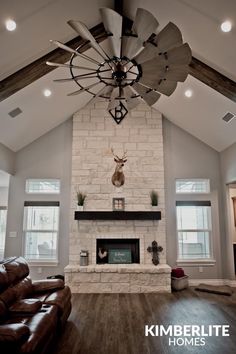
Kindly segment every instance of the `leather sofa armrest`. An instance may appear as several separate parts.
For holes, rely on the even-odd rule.
[[[13,304],[9,309],[10,313],[13,314],[17,315],[22,314],[33,314],[37,312],[41,307],[42,306],[42,302],[40,300],[36,299],[21,299]]]
[[[61,289],[65,288],[64,287],[64,281],[61,279],[47,279],[43,280],[33,281],[32,286],[33,284],[33,292],[39,293],[42,292],[46,292]]]
[[[23,324],[15,323],[17,324],[12,324],[0,325],[0,343],[11,344],[17,343],[21,341],[25,340],[29,337],[30,333],[29,327]]]

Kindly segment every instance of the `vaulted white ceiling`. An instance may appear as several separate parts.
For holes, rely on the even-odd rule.
[[[17,0],[0,1],[0,42],[1,46],[0,65],[0,79],[4,78],[54,48],[49,44],[49,39],[55,39],[65,42],[74,37],[76,33],[65,23],[70,19],[79,19],[91,27],[101,22],[98,9],[103,6],[113,7],[113,1],[52,0],[24,1],[24,8]],[[137,7],[143,7],[152,12],[157,18],[161,28],[171,20],[180,28],[184,38],[190,45],[195,56],[214,68],[232,79],[236,80],[235,64],[236,60],[236,0],[200,0],[196,1],[186,0],[124,0],[125,11],[128,16],[133,18]],[[81,108],[91,97],[85,94],[68,98],[66,94],[77,88],[75,83],[58,84],[51,82],[55,78],[66,77],[62,69],[56,69],[30,85],[0,103],[0,142],[4,144],[13,150],[17,151],[67,119],[77,110]],[[179,84],[174,94],[168,98],[164,96],[156,103],[155,108],[161,111],[168,119],[217,150],[221,151],[236,141],[236,119],[227,125],[222,119],[226,112],[236,113],[236,104],[189,75],[185,83]],[[4,20],[9,17],[14,18],[18,26],[15,32],[7,32],[4,27]],[[230,19],[234,26],[230,33],[224,33],[220,31],[220,23],[226,19]],[[15,118],[10,118],[7,113],[19,106],[24,112]],[[52,97],[46,98],[42,95],[43,88],[50,88],[53,92]],[[193,96],[188,100],[184,95],[185,88],[192,88]]]

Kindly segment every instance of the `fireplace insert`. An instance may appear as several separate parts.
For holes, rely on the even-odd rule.
[[[140,263],[139,239],[97,239],[96,250],[96,264],[105,264],[107,263],[114,264]]]

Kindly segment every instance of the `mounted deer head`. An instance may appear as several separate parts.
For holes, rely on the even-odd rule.
[[[115,156],[114,152],[112,147],[111,151],[114,157],[114,161],[115,161],[117,165],[116,166],[114,174],[112,176],[112,184],[117,187],[121,187],[124,183],[125,181],[125,177],[123,171],[123,167],[126,161],[127,161],[126,154],[128,152],[125,152],[122,158],[119,158],[116,154]]]

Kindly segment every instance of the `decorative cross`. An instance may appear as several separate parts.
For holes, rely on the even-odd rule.
[[[162,252],[163,251],[163,247],[157,245],[159,244],[155,241],[153,241],[151,246],[148,247],[147,250],[149,253],[152,253],[152,261],[154,265],[158,265],[159,263],[159,252]]]

